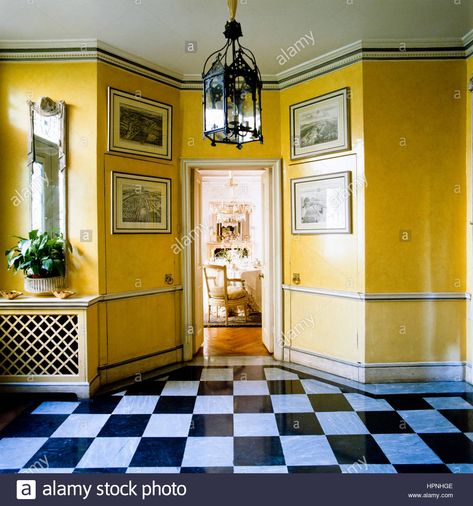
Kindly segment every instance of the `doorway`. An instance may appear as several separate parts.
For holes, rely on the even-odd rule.
[[[183,252],[184,359],[189,361],[199,352],[205,356],[245,354],[259,355],[273,354],[276,359],[281,357],[282,348],[278,338],[281,334],[281,203],[280,160],[183,160],[181,166],[181,178],[183,201],[183,241],[186,246]],[[211,270],[214,266],[221,277],[232,281],[226,285],[236,298],[226,297],[231,307],[220,306],[209,293],[215,285],[220,291],[223,284]]]
[[[196,312],[203,311],[204,327],[203,345],[197,353],[203,357],[229,355],[270,355],[262,340],[263,314],[264,300],[267,296],[264,292],[265,236],[263,232],[265,208],[264,201],[265,170],[208,170],[195,169],[194,174],[194,199],[197,209],[194,213],[193,229],[201,231],[195,238],[195,249],[201,252],[195,254],[195,263],[203,264],[203,308],[196,305]],[[196,279],[196,286],[201,283]]]

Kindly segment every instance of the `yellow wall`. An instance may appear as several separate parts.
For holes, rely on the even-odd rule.
[[[281,92],[281,130],[282,150],[284,161],[284,244],[285,252],[284,265],[285,269],[284,276],[285,283],[292,283],[292,273],[301,273],[301,285],[307,286],[347,290],[363,290],[364,283],[363,272],[363,208],[358,205],[363,202],[363,184],[359,189],[354,200],[353,213],[353,234],[345,235],[335,234],[291,235],[291,208],[290,179],[328,172],[352,170],[354,182],[359,178],[363,179],[363,92],[362,67],[361,63],[325,75]],[[349,102],[351,121],[352,151],[319,158],[312,160],[290,161],[290,139],[289,106],[293,104],[345,87],[349,87],[351,98]],[[350,152],[356,156],[349,157]]]
[[[472,229],[469,224],[473,222],[472,210],[473,208],[473,191],[471,183],[472,182],[473,160],[473,92],[465,91],[466,95],[466,168],[467,202],[466,246],[467,262],[467,291],[471,294],[473,283],[473,240]],[[470,381],[472,380],[471,369],[471,365],[473,361],[473,330],[471,317],[468,317],[466,327],[466,359],[470,369]],[[473,56],[467,59],[466,72],[466,87],[471,78],[473,78]],[[472,307],[471,299],[467,304],[467,315],[471,315]]]
[[[76,250],[69,273],[70,286],[82,294],[113,294],[165,287],[163,274],[170,273],[180,282],[180,258],[170,252],[174,239],[180,236],[179,158],[283,158],[284,282],[292,285],[292,273],[301,274],[301,286],[351,292],[461,292],[467,290],[466,249],[467,184],[471,174],[471,124],[465,111],[471,111],[471,96],[456,98],[455,90],[465,90],[467,76],[473,73],[473,59],[465,61],[366,62],[355,64],[281,91],[263,92],[263,128],[266,142],[245,145],[241,151],[229,146],[210,147],[210,141],[202,139],[201,92],[181,91],[102,63],[0,63],[0,105],[6,113],[0,124],[0,148],[4,162],[0,171],[1,251],[12,243],[11,235],[28,231],[28,201],[15,209],[9,201],[15,190],[28,185],[26,166],[28,115],[26,100],[30,90],[35,100],[44,94],[68,102],[69,177],[68,232]],[[368,302],[319,294],[284,292],[284,331],[287,335],[305,318],[314,317],[315,328],[306,328],[290,342],[295,348],[356,362],[453,361],[465,359],[466,304],[462,301],[396,302]],[[181,343],[181,297],[179,293],[127,298],[103,303],[91,312],[89,324],[100,336],[91,340],[90,368],[168,349]],[[173,161],[107,153],[107,90],[108,85],[173,105]],[[367,181],[354,187],[352,235],[291,235],[290,178],[350,169],[354,181]],[[171,177],[173,186],[173,226],[171,235],[112,235],[110,221],[110,178],[112,171]],[[289,106],[344,87],[350,88],[351,151],[299,161],[290,161]],[[22,280],[0,268],[0,287],[22,289]],[[94,242],[85,244],[78,241],[80,229],[92,229]],[[157,363],[129,366],[127,373],[143,372]],[[400,243],[399,230],[412,230],[412,242]],[[120,379],[115,369],[105,373],[109,380]],[[176,359],[177,354],[161,358],[160,365]],[[466,178],[465,153],[469,155]]]
[[[465,239],[466,209],[465,136],[465,66],[463,61],[364,62],[364,112],[365,172],[367,183],[365,194],[366,274],[366,291],[375,293],[404,292],[466,292],[466,244]],[[369,302],[366,307],[366,362],[465,360],[465,302],[442,301],[426,302]],[[411,240],[405,243],[400,240],[400,230],[411,230]],[[405,326],[409,329],[405,336],[398,332]]]
[[[466,249],[465,101],[465,65],[463,61],[396,62],[364,62],[323,76],[281,92],[281,138],[285,169],[284,192],[285,283],[292,284],[292,273],[300,273],[302,287],[373,293],[408,292],[464,292],[466,288]],[[317,327],[307,330],[291,344],[296,348],[348,360],[370,363],[392,362],[457,361],[465,359],[465,335],[466,305],[464,301],[437,301],[369,302],[345,300],[335,297],[286,292],[285,330],[286,334],[309,314],[316,314]],[[293,163],[289,157],[289,105],[341,88],[349,87],[352,137],[353,178],[366,184],[356,185],[353,197],[353,234],[296,236],[291,233],[290,178],[350,169],[350,152]],[[400,243],[399,232],[405,229],[412,231],[412,241]]]
[[[2,113],[0,124],[0,150],[2,161],[0,169],[0,218],[1,222],[0,249],[1,255],[0,288],[23,290],[23,275],[19,273],[15,276],[4,268],[6,264],[2,252],[16,243],[12,235],[24,235],[30,230],[29,197],[16,207],[12,203],[12,197],[29,189],[29,177],[27,165],[29,116],[27,99],[35,101],[42,96],[48,96],[55,100],[63,100],[67,103],[68,141],[67,152],[68,202],[67,225],[69,238],[75,249],[74,261],[69,262],[68,283],[70,287],[82,293],[98,293],[98,258],[97,241],[89,243],[79,243],[81,229],[91,229],[94,238],[98,236],[97,219],[96,149],[97,131],[96,127],[97,109],[96,81],[97,77],[97,65],[93,63],[0,63],[0,106]]]
[[[98,64],[97,93],[98,99],[98,136],[97,165],[99,224],[101,231],[99,235],[99,249],[101,253],[100,272],[100,293],[113,294],[124,292],[134,292],[167,287],[164,281],[165,274],[173,275],[175,284],[180,284],[180,257],[172,253],[172,246],[179,235],[180,219],[178,164],[180,148],[180,135],[179,90],[102,63]],[[140,356],[165,350],[181,343],[180,328],[176,320],[180,315],[180,294],[165,293],[152,296],[136,297],[107,302],[102,310],[102,317],[105,321],[106,341],[102,341],[102,365],[108,365]],[[108,87],[114,88],[171,105],[173,109],[173,140],[171,161],[108,152],[107,141],[107,107]],[[111,174],[115,171],[141,175],[158,176],[172,179],[172,234],[111,234]],[[144,363],[132,364],[127,368],[108,370],[106,374],[109,380],[117,380],[131,370],[133,374],[157,367],[156,359]],[[175,354],[165,360],[161,357],[159,366],[175,359]]]
[[[99,207],[101,214],[103,233],[100,240],[105,242],[101,246],[104,250],[104,264],[100,266],[103,276],[102,293],[126,292],[167,286],[164,282],[164,273],[173,274],[177,284],[180,280],[179,256],[172,254],[171,246],[179,235],[180,217],[178,201],[179,172],[178,165],[180,144],[179,131],[179,91],[173,88],[104,64],[99,64],[98,83],[98,109],[99,127],[98,148],[99,186],[104,187],[104,200],[100,199]],[[131,93],[141,92],[141,96],[173,105],[173,157],[172,161],[118,154],[107,154],[107,86]],[[172,234],[111,234],[111,171],[117,171],[135,174],[166,177],[172,179]]]
[[[412,292],[421,291],[459,292],[466,290],[465,250],[466,190],[465,167],[465,94],[457,100],[455,93],[464,89],[465,77],[464,60],[447,61],[364,62],[365,171],[367,182],[365,207],[366,249],[366,292]],[[400,230],[412,230],[412,241],[400,242]]]
[[[275,91],[262,91],[262,123],[264,138],[264,143],[255,142],[247,144],[240,150],[233,146],[218,144],[213,148],[209,140],[203,138],[202,129],[202,91],[182,91],[181,96],[180,114],[181,118],[181,129],[180,136],[182,140],[182,147],[180,155],[183,158],[201,158],[205,159],[214,158],[219,159],[240,158],[279,158],[281,152],[279,123],[280,125],[279,93]]]
[[[363,181],[363,66],[359,63],[330,73],[281,92],[281,141],[284,166],[283,195],[284,221],[284,282],[291,285],[294,272],[300,274],[301,286],[305,287],[347,291],[364,291],[364,184],[354,184],[352,214],[353,234],[292,235],[291,230],[291,199],[290,180],[294,178],[348,170],[352,172],[352,181]],[[363,361],[364,349],[360,340],[363,336],[363,306],[356,301],[334,297],[285,292],[286,316],[283,327],[287,335],[304,318],[314,314],[317,322],[314,329],[308,328],[292,345],[296,348],[349,360]],[[289,110],[290,105],[346,87],[350,88],[349,101],[352,147],[351,151],[299,161],[290,161],[290,133]]]
[[[365,358],[366,363],[405,362],[465,361],[465,334],[466,306],[464,301],[443,300],[442,301],[372,301],[365,304],[366,331],[365,338],[366,353]]]

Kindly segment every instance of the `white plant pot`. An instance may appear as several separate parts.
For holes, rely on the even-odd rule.
[[[26,292],[32,293],[38,295],[42,295],[51,294],[53,290],[56,290],[64,287],[64,283],[65,279],[63,276],[59,276],[46,278],[33,278],[25,276],[24,281],[24,288]]]

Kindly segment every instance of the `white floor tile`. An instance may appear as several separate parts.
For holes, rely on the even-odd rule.
[[[109,438],[96,438],[92,443],[78,463],[77,468],[119,468],[128,467],[141,439],[137,437],[127,437],[123,438],[117,437]]]
[[[114,415],[143,414],[149,414],[153,413],[157,403],[159,399],[159,396],[144,396],[139,395],[135,396],[131,395],[129,396],[124,396],[120,401],[116,407],[113,412]]]
[[[96,437],[111,415],[105,414],[72,414],[62,423],[52,435],[51,437],[61,437],[65,438],[78,437]]]
[[[144,432],[143,437],[188,437],[190,426],[192,418],[192,414],[156,414],[152,415]]]
[[[7,438],[0,439],[0,469],[18,469],[24,467],[25,465],[46,442],[48,438],[22,437]]]

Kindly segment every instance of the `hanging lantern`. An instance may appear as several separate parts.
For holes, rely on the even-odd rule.
[[[211,140],[211,145],[214,146],[218,143],[235,144],[237,148],[241,149],[243,143],[258,141],[263,142],[261,123],[261,92],[262,86],[261,75],[252,52],[240,44],[239,39],[242,35],[241,25],[234,19],[236,10],[236,1],[229,0],[230,14],[230,19],[226,24],[224,34],[227,40],[224,47],[210,55],[205,63],[202,77],[204,88],[203,102],[204,116],[204,135]]]

